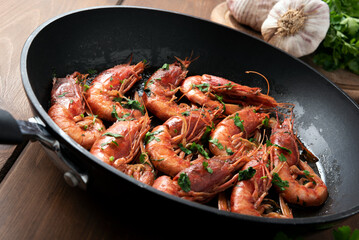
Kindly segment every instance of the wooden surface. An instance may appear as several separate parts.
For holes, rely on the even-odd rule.
[[[24,144],[17,146],[0,146],[0,167],[11,168],[9,173],[2,168],[3,179],[0,185],[0,239],[156,239],[173,238],[173,236],[163,236],[160,228],[149,231],[143,231],[140,225],[146,225],[146,221],[154,221],[154,216],[134,216],[134,219],[115,214],[100,204],[86,192],[66,185],[61,174],[55,167],[44,152],[39,143]],[[212,11],[222,0],[150,0],[144,1],[128,0],[122,1],[112,0],[85,0],[77,1],[65,0],[59,1],[51,0],[34,0],[30,1],[22,0],[0,0],[0,50],[0,107],[10,111],[16,119],[27,119],[32,116],[29,105],[22,87],[19,64],[21,49],[27,37],[38,25],[52,17],[71,10],[92,6],[118,4],[144,6],[171,10],[209,19]],[[332,229],[305,235],[305,239],[330,238]],[[359,228],[359,217],[355,216],[335,226],[348,225],[354,228]],[[178,226],[174,226],[174,232],[179,231]]]

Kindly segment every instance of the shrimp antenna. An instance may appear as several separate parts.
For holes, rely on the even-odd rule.
[[[268,79],[262,74],[255,71],[247,71],[244,73],[248,73],[246,74],[250,73],[254,73],[258,75],[259,75],[266,80],[267,84],[267,94],[265,95],[269,95],[270,87],[270,85]]]
[[[198,59],[199,57],[199,56],[193,59],[192,58],[193,51],[192,51],[191,55],[188,59],[187,57],[183,60],[175,56],[174,57],[181,65],[183,68],[187,69],[191,63]]]
[[[130,59],[128,63],[126,64],[130,65],[132,61],[133,57],[133,53],[131,53],[129,57],[130,57]]]

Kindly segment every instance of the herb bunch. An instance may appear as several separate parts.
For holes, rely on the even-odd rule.
[[[327,3],[330,9],[330,26],[326,36],[314,55],[313,61],[324,68],[325,70],[346,69],[354,73],[359,74],[359,0],[322,0]]]

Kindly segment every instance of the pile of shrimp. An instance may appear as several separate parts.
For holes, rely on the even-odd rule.
[[[294,116],[293,112],[294,104],[279,103],[269,95],[269,83],[267,94],[263,94],[260,88],[245,86],[221,77],[207,74],[187,76],[189,66],[193,60],[176,58],[172,64],[165,63],[155,71],[144,82],[142,73],[147,66],[143,60],[134,65],[130,62],[105,70],[92,78],[87,74],[76,72],[63,78],[54,78],[49,115],[59,127],[78,143],[99,159],[126,174],[161,191],[187,200],[217,205],[220,210],[261,217],[282,218],[294,218],[290,206],[298,205],[303,207],[320,206],[326,201],[328,194],[326,185],[310,166],[300,158],[301,144],[293,130]],[[142,81],[142,95],[135,91],[130,97],[129,91],[135,84],[139,85]]]

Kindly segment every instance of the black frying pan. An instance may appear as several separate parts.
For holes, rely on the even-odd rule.
[[[17,130],[16,124],[12,126],[18,133],[17,138],[11,140],[15,143],[21,140],[21,135],[36,137],[65,162],[56,163],[66,171],[65,177],[70,184],[80,186],[98,194],[113,195],[137,204],[143,204],[143,200],[161,216],[169,216],[173,219],[188,216],[194,221],[222,223],[233,223],[238,226],[301,227],[315,226],[324,227],[357,213],[359,209],[359,194],[357,190],[359,183],[359,159],[356,146],[359,141],[359,112],[358,105],[327,79],[299,60],[259,40],[235,30],[204,20],[184,15],[152,9],[125,7],[100,7],[71,12],[49,20],[34,31],[25,43],[21,57],[21,72],[23,84],[35,115],[41,119],[46,127],[18,121],[21,131]],[[270,94],[280,102],[290,102],[295,104],[295,128],[300,138],[306,145],[320,159],[317,165],[319,173],[326,182],[330,196],[323,207],[300,211],[295,219],[273,219],[248,216],[220,211],[212,207],[183,200],[160,192],[131,178],[100,161],[66,135],[47,115],[52,84],[53,73],[60,77],[75,71],[86,72],[90,69],[102,70],[127,61],[132,53],[134,63],[146,59],[152,67],[174,62],[174,56],[181,58],[188,57],[192,54],[200,57],[189,66],[189,75],[206,73],[225,77],[238,83],[262,87],[266,92],[266,85],[261,77],[251,74],[244,74],[248,70],[256,71],[265,75],[270,81]]]

